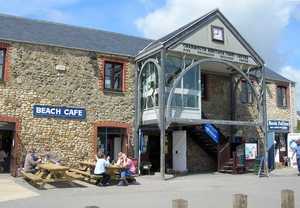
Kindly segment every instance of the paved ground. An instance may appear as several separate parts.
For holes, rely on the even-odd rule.
[[[141,185],[133,185],[126,187],[119,187],[115,186],[107,187],[98,187],[82,183],[76,187],[61,187],[47,186],[48,190],[37,190],[25,182],[20,178],[15,179],[9,178],[6,180],[14,180],[17,185],[30,192],[34,191],[35,195],[33,197],[0,202],[0,208],[29,208],[37,208],[41,207],[46,208],[62,207],[83,208],[91,207],[96,208],[117,208],[121,207],[140,208],[167,208],[171,207],[171,199],[182,198],[189,200],[189,208],[232,208],[232,194],[237,193],[243,193],[248,195],[249,208],[280,208],[280,191],[287,188],[295,191],[296,203],[296,207],[300,207],[300,177],[297,176],[295,170],[285,169],[273,172],[270,178],[259,178],[253,174],[242,175],[206,174],[201,174],[179,177],[165,181],[161,181],[158,176],[145,176],[137,178]],[[0,195],[7,187],[0,184]]]

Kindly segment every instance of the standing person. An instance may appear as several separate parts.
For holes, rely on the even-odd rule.
[[[7,158],[7,154],[5,152],[2,148],[1,142],[0,144],[0,173],[5,171],[5,159]]]
[[[37,167],[37,164],[41,163],[41,159],[38,158],[35,153],[35,149],[31,147],[32,148],[29,148],[28,152],[25,159],[24,167],[24,171],[26,172],[33,173],[33,174],[37,172],[36,165]]]
[[[298,172],[298,176],[300,176],[300,144],[297,143],[297,146],[295,147],[295,151],[297,162]]]
[[[105,158],[105,155],[101,153],[98,155],[96,155],[96,161],[97,161],[95,166],[94,173],[96,175],[102,176],[102,180],[97,180],[96,184],[98,185],[102,185],[104,186],[108,184],[110,180],[110,176],[106,173],[106,167],[108,167],[110,165],[109,160],[109,155],[106,160]]]
[[[127,157],[127,155],[123,153],[122,158],[123,164],[122,162],[121,167],[124,169],[121,172],[121,179],[118,185],[122,186],[123,185],[128,185],[128,181],[127,181],[126,177],[129,177],[135,174],[136,170],[136,168],[132,160],[131,159]]]

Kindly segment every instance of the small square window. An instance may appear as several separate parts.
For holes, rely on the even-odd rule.
[[[123,64],[114,62],[105,62],[104,73],[105,80],[104,81],[104,89],[116,91],[122,91],[123,79]]]

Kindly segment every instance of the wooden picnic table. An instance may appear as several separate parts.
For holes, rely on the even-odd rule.
[[[120,172],[122,168],[120,166],[116,165],[108,165],[110,166],[106,167],[107,170],[107,174],[111,175],[109,176],[114,176],[120,173]],[[86,167],[86,171],[94,170],[96,163],[97,162],[85,161],[83,161],[79,162],[81,166],[82,166]]]
[[[54,182],[65,181],[69,181],[70,179],[71,178],[66,175],[66,171],[70,169],[69,168],[65,166],[60,165],[51,163],[43,163],[38,165],[39,171],[37,174],[39,176],[43,179],[44,182]]]
[[[32,182],[36,185],[39,185],[40,187],[44,186],[45,183],[57,182],[61,182],[70,181],[74,179],[68,175],[67,172],[69,169],[68,167],[56,164],[50,163],[41,163],[43,164],[38,164],[38,172],[34,174],[30,173],[22,172],[23,176]]]

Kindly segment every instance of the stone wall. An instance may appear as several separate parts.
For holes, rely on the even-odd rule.
[[[216,159],[215,159],[201,148],[191,137],[187,137],[187,168],[189,172],[196,172],[215,171],[217,168],[217,163]]]
[[[46,144],[63,159],[64,164],[72,165],[80,160],[93,157],[95,150],[95,141],[96,137],[94,125],[96,122],[107,121],[114,121],[124,123],[132,127],[134,112],[134,66],[131,61],[123,57],[109,57],[96,53],[52,47],[10,42],[10,59],[9,80],[0,84],[0,115],[12,116],[18,118],[21,123],[21,128],[19,133],[22,156],[28,146],[33,145],[40,152]],[[99,84],[103,68],[101,65],[105,59],[123,61],[124,65],[125,87],[124,85],[125,92],[120,93],[104,92]],[[53,118],[34,118],[32,112],[32,106],[35,104],[40,104],[60,106],[81,107],[85,108],[87,113],[87,119],[82,121],[57,119]],[[132,135],[128,135],[127,149],[132,149]],[[57,71],[55,65],[62,65],[66,66],[66,71]],[[132,130],[127,132],[131,134]]]

